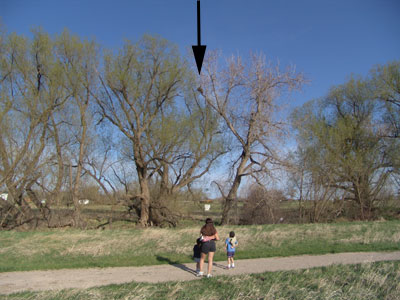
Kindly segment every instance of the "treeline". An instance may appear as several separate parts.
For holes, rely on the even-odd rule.
[[[102,198],[114,205],[123,202],[129,210],[137,216],[139,225],[176,225],[181,215],[171,208],[172,199],[183,193],[197,197],[202,193],[195,184],[215,166],[225,167],[231,178],[215,182],[223,197],[222,224],[228,223],[241,184],[245,176],[262,187],[277,167],[290,172],[290,191],[303,202],[310,200],[319,204],[334,199],[350,199],[359,205],[362,219],[370,217],[375,204],[399,187],[389,180],[398,180],[399,83],[399,63],[378,67],[368,79],[353,79],[343,86],[333,88],[327,97],[307,104],[293,113],[293,126],[298,129],[298,149],[289,159],[282,157],[281,142],[287,138],[287,124],[277,118],[278,102],[294,90],[300,89],[304,81],[302,74],[267,63],[262,55],[244,61],[239,57],[228,58],[223,66],[217,66],[221,57],[216,53],[209,53],[200,78],[175,46],[162,38],[146,36],[136,43],[127,41],[119,51],[102,50],[94,41],[82,40],[66,31],[53,37],[38,29],[31,39],[3,32],[0,36],[0,191],[8,194],[7,200],[0,197],[0,228],[11,229],[21,226],[32,227],[42,224],[50,227],[67,226],[86,227],[86,221],[82,213],[82,201],[89,187],[100,192]],[[66,215],[60,216],[53,208],[65,204],[66,198],[72,207]]]

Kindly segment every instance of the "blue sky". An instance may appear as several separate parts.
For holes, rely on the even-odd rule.
[[[310,84],[305,87],[303,93],[294,96],[293,105],[298,105],[313,98],[323,96],[332,85],[344,82],[351,73],[365,75],[372,66],[400,58],[400,0],[218,0],[202,0],[202,43],[207,45],[209,49],[220,49],[224,55],[239,54],[246,57],[250,52],[262,52],[273,61],[279,60],[282,65],[293,64],[311,80]],[[177,44],[184,54],[187,48],[196,43],[196,0],[67,0],[0,0],[0,18],[7,31],[30,36],[30,29],[40,26],[51,34],[59,33],[67,27],[71,32],[85,38],[93,38],[104,47],[116,49],[123,44],[124,39],[137,40],[145,33],[160,35]]]
[[[324,96],[332,85],[343,83],[352,74],[365,75],[374,65],[400,59],[400,0],[220,0],[201,0],[202,26],[202,43],[207,45],[208,49],[220,49],[224,56],[240,54],[245,57],[251,52],[264,53],[269,60],[275,61],[279,60],[282,65],[294,64],[311,81],[301,93],[293,94],[291,106],[297,106],[314,98]],[[123,44],[124,39],[136,41],[145,33],[159,35],[177,44],[182,53],[186,53],[188,48],[197,43],[196,28],[196,0],[67,0],[0,0],[0,18],[7,31],[30,36],[30,30],[39,26],[51,34],[61,33],[64,27],[83,38],[95,39],[103,47],[117,49]]]

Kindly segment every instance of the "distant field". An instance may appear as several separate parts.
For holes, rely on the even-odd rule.
[[[168,263],[181,263],[191,261],[192,249],[202,223],[198,225],[168,229],[153,228],[143,229],[124,228],[109,230],[90,230],[82,231],[70,229],[29,232],[0,231],[0,272],[28,270],[99,267],[154,265]],[[237,259],[310,254],[317,254],[362,251],[387,251],[400,249],[400,221],[385,221],[381,222],[362,222],[327,224],[315,224],[293,225],[282,224],[276,225],[228,226],[216,227],[223,240],[232,229],[236,232],[239,242],[237,254]],[[221,240],[217,245],[216,260],[225,260],[224,244]]]
[[[133,283],[86,289],[74,289],[58,291],[50,291],[33,293],[27,292],[4,296],[4,299],[38,299],[45,300],[56,299],[60,300],[73,299],[91,300],[128,299],[159,299],[212,300],[216,299],[245,300],[261,299],[265,300],[280,299],[302,300],[306,299],[345,300],[373,299],[380,300],[387,299],[393,300],[400,299],[400,262],[382,262],[358,265],[341,265],[305,270],[245,275],[231,277],[225,276],[220,276],[209,279],[204,279],[185,282],[173,282],[153,284],[141,283]]]
[[[94,228],[101,227],[104,223],[104,226],[109,227],[110,226],[108,222],[112,217],[114,226],[126,227],[119,221],[124,221],[131,225],[138,220],[137,216],[133,213],[129,214],[127,207],[120,204],[116,205],[97,204],[92,202],[87,205],[82,206],[82,215],[86,218],[88,228]],[[220,220],[222,209],[221,201],[215,201],[211,203],[211,207],[209,211],[205,211],[204,205],[197,202],[189,201],[178,202],[179,212],[182,218],[179,222],[185,225],[191,220],[200,220],[204,221],[206,217],[211,217],[217,222]],[[60,206],[53,205],[51,207],[53,212],[58,215],[72,215],[74,210],[73,206],[60,205]],[[39,210],[32,205],[32,209],[39,214]]]
[[[86,227],[93,229],[101,227],[116,229],[130,227],[139,220],[138,218],[132,211],[131,215],[123,204],[113,205],[101,204],[90,202],[91,203],[82,207],[82,214],[87,219]],[[222,202],[219,200],[213,200],[210,204],[210,209],[206,211],[203,203],[196,201],[177,199],[171,205],[171,210],[175,207],[181,218],[178,223],[178,227],[198,224],[198,220],[202,222],[209,216],[217,223],[220,221],[222,212]],[[299,220],[299,202],[295,200],[278,202],[274,210],[274,220],[268,218],[262,221],[266,223],[276,223],[276,222],[288,224],[301,223],[308,223],[313,210],[314,201],[303,201],[302,204],[304,216],[302,220]],[[319,222],[349,221],[357,219],[358,212],[348,202],[347,213],[338,217],[333,213],[337,208],[333,207],[333,203],[327,203],[326,208],[331,213],[321,214]],[[394,200],[391,202],[387,202],[381,207],[377,207],[376,215],[387,220],[393,220],[398,219],[398,213],[400,210],[400,201]],[[242,215],[244,203],[243,200],[239,200],[233,207],[231,211],[231,219],[233,223],[238,224],[244,221]],[[57,206],[53,205],[52,209],[55,215],[66,216],[70,219],[73,212],[73,206]],[[38,209],[32,209],[39,214]]]

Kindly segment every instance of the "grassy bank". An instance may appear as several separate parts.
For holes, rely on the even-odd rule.
[[[4,299],[41,299],[45,300],[56,299],[62,300],[67,299],[179,299],[195,300],[232,299],[244,300],[249,299],[290,299],[294,300],[315,299],[344,299],[348,300],[371,299],[381,300],[386,299],[396,300],[400,298],[400,262],[380,262],[360,265],[343,265],[305,270],[245,275],[231,277],[223,276],[186,282],[171,282],[159,284],[133,283],[118,285],[113,285],[83,290],[74,289],[59,291],[50,291],[34,293],[29,292],[4,296]]]
[[[152,265],[167,263],[181,263],[191,261],[192,249],[200,227],[189,227],[174,229],[160,229],[156,228],[140,229],[92,230],[85,231],[71,230],[58,230],[39,232],[0,232],[0,272],[14,271],[71,268]],[[227,236],[229,231],[235,230],[239,241],[239,247],[237,253],[237,259],[308,254],[319,254],[341,252],[370,251],[387,251],[400,249],[400,221],[386,221],[384,222],[368,222],[325,224],[242,226],[235,226],[217,227],[222,239]],[[221,240],[217,245],[216,260],[225,260],[224,244]]]

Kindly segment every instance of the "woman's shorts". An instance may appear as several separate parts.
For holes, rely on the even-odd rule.
[[[201,251],[202,253],[207,254],[210,252],[216,252],[216,248],[215,241],[211,240],[211,241],[206,242],[202,244]]]
[[[200,262],[200,258],[196,257],[193,258],[196,263],[199,263]]]
[[[231,251],[233,252],[229,251],[227,253],[227,257],[229,258],[233,258],[235,253],[236,252]]]

